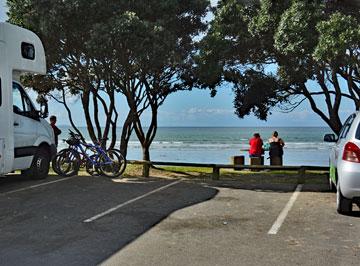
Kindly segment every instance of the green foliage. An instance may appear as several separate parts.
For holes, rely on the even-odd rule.
[[[242,118],[243,117],[250,114],[252,111],[259,119],[266,120],[269,112],[271,108],[275,106],[279,100],[280,96],[278,92],[280,86],[279,86],[278,82],[274,76],[268,76],[261,72],[256,71],[252,70],[246,70],[242,76],[237,79],[238,83],[234,90],[235,94],[234,105],[237,115]]]
[[[265,0],[260,2],[260,7],[256,10],[258,11],[252,15],[254,16],[249,17],[249,30],[253,36],[263,37],[258,41],[263,40],[264,36],[267,36],[266,40],[272,45],[273,43],[273,36],[279,22],[281,18],[281,13],[290,5],[289,1],[279,1]]]
[[[274,37],[275,42],[274,45],[278,52],[285,56],[298,57],[300,58],[307,57],[317,43],[317,36],[315,26],[320,16],[321,12],[317,4],[311,3],[307,1],[294,1],[289,8],[282,15],[279,24],[277,25]]]
[[[212,22],[209,32],[200,43],[201,48],[199,52],[195,57],[195,61],[198,67],[195,72],[198,80],[198,84],[203,88],[208,87],[212,89],[215,95],[216,90],[214,89],[222,83],[223,71],[225,67],[231,70],[232,66],[236,66],[240,64],[245,64],[249,61],[248,56],[248,51],[257,56],[259,53],[256,51],[250,51],[251,47],[256,47],[254,38],[252,40],[248,27],[249,19],[255,10],[255,6],[243,6],[242,1],[234,0],[228,1],[219,1],[219,7],[215,14],[215,18]]]
[[[319,33],[319,40],[316,48],[314,52],[314,57],[319,63],[324,62],[333,65],[343,66],[344,65],[352,65],[358,63],[360,44],[360,28],[359,21],[355,17],[337,12],[331,16],[328,20],[321,21],[317,26],[317,29]]]
[[[54,0],[50,1],[28,1],[8,0],[10,22],[22,25],[34,31],[39,34],[45,45],[50,73],[57,75],[59,70],[66,66],[66,72],[73,76],[76,72],[77,78],[88,79],[94,72],[101,74],[100,67],[106,68],[111,63],[116,64],[116,70],[128,70],[134,72],[142,70],[155,72],[167,67],[177,67],[185,62],[193,50],[193,38],[206,28],[201,18],[205,15],[209,2],[205,0],[182,1],[178,0],[150,1],[143,2],[137,1],[109,1],[99,0],[90,2],[85,0],[71,1]],[[89,60],[96,64],[97,71],[90,69]]]

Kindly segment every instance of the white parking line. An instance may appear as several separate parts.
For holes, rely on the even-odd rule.
[[[169,187],[173,186],[181,182],[181,180],[177,180],[179,181],[176,181],[161,187],[149,192],[145,194],[130,200],[116,206],[105,211],[90,218],[83,221],[85,223],[89,223],[94,221],[111,213],[119,209],[120,208],[139,200],[144,198],[150,195],[165,189]]]
[[[285,220],[287,216],[288,212],[289,212],[301,191],[303,186],[304,185],[300,184],[296,187],[296,189],[286,205],[282,211],[279,215],[277,219],[268,232],[268,234],[273,235],[277,234],[281,226]]]
[[[71,176],[73,177],[70,177],[59,179],[53,181],[47,182],[42,183],[30,186],[18,189],[6,192],[4,192],[0,193],[0,195],[6,195],[22,191],[24,191],[39,187],[51,184],[68,180],[75,177],[76,176]]]

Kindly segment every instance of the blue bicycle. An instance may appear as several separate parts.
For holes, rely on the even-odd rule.
[[[126,166],[126,160],[119,150],[115,149],[105,150],[102,148],[101,143],[89,144],[82,140],[80,135],[76,134],[69,129],[69,133],[70,137],[65,141],[69,144],[69,147],[58,152],[53,161],[53,168],[55,172],[62,176],[71,176],[77,174],[81,166],[82,168],[83,166],[90,175],[104,175],[111,178],[119,177],[125,170]]]

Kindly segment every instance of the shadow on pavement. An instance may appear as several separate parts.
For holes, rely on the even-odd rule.
[[[22,188],[27,186],[31,186],[39,183],[48,182],[61,178],[61,177],[55,175],[51,175],[47,178],[42,180],[34,180],[26,176],[18,174],[9,174],[0,178],[0,193],[6,192],[15,189]]]
[[[144,182],[114,182],[110,179],[99,177],[76,177],[70,180],[8,195],[0,196],[0,226],[1,230],[0,239],[0,258],[9,265],[94,265],[99,263],[134,240],[175,211],[213,198],[219,190],[201,184],[189,182],[182,182],[127,205],[100,219],[90,223],[83,223],[84,220],[120,204],[150,192],[175,181],[160,179],[148,180]],[[14,179],[2,181],[12,183],[21,182],[29,183],[20,176]]]

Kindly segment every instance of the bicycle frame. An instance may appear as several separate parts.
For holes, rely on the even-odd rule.
[[[111,160],[101,146],[97,145],[89,144],[84,142],[80,142],[79,144],[74,145],[70,147],[71,149],[76,151],[80,155],[88,161],[90,161],[92,165],[99,166],[103,164],[111,164],[112,162]],[[105,162],[99,163],[98,160],[99,159],[102,154],[106,160]],[[87,149],[93,150],[94,154],[89,156],[90,155],[86,152],[86,148]],[[93,156],[95,156],[95,158],[90,158]],[[83,147],[84,145],[85,149]]]

